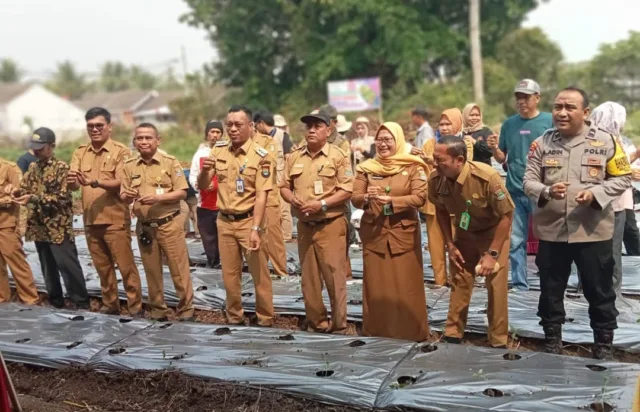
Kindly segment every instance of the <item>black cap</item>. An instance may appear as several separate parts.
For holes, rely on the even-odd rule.
[[[206,124],[205,131],[205,137],[208,135],[209,131],[213,129],[217,129],[224,133],[224,130],[222,122],[217,120],[211,120]]]
[[[329,115],[323,111],[321,110],[314,110],[309,114],[302,117],[301,117],[300,121],[306,124],[315,120],[319,120],[323,122],[328,126],[331,124],[331,119]]]
[[[337,116],[338,114],[337,110],[334,106],[329,104],[326,104],[321,106],[319,110],[325,113],[329,118],[333,120],[337,120]]]
[[[46,144],[50,144],[55,143],[56,140],[54,132],[50,129],[45,127],[41,127],[34,131],[29,142],[30,149],[35,150],[39,150],[43,148]]]

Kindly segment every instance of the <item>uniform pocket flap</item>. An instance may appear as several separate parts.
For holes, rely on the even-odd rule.
[[[92,170],[92,165],[90,164],[82,164],[80,168],[81,171],[84,172],[88,172]]]
[[[585,166],[595,166],[604,167],[606,164],[606,158],[601,156],[583,156],[582,161],[582,165]]]
[[[326,167],[324,168],[318,172],[318,176],[327,177],[332,177],[336,176],[336,169],[332,167]]]

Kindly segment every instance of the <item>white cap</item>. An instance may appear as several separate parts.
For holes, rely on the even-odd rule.
[[[536,94],[540,94],[541,90],[539,84],[535,81],[531,79],[522,79],[516,87],[513,93]]]
[[[274,126],[277,127],[283,127],[287,126],[287,123],[283,116],[279,114],[276,114],[272,117],[274,117]]]
[[[344,115],[337,115],[337,121],[336,128],[339,133],[343,133],[346,132],[351,129],[352,125],[352,122],[347,121]]]

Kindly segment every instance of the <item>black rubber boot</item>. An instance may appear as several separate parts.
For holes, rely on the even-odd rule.
[[[612,330],[594,329],[593,333],[594,337],[594,342],[595,344],[592,353],[593,359],[604,360],[612,360],[613,356],[612,343],[613,343],[614,331]]]
[[[543,327],[545,335],[544,351],[547,353],[556,354],[562,354],[562,325],[552,325]]]

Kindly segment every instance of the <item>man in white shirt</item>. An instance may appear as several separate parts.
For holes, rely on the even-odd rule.
[[[417,134],[414,143],[414,147],[421,149],[424,145],[427,140],[431,138],[435,138],[434,132],[427,120],[428,114],[427,110],[421,106],[417,106],[412,112],[412,121],[413,125],[417,128]]]

